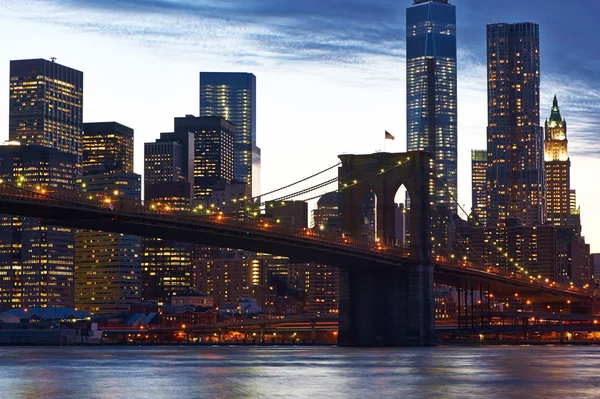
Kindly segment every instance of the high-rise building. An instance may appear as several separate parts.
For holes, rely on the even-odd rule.
[[[234,143],[234,179],[248,184],[251,188],[251,192],[254,197],[260,195],[260,150],[257,146],[256,133],[256,77],[251,73],[200,72],[200,116],[219,116],[231,122],[235,126]]]
[[[543,130],[540,124],[540,79],[539,26],[533,23],[522,23],[510,24],[501,23],[487,25],[488,95],[488,113],[487,146],[488,154],[487,187],[488,196],[487,225],[503,227],[507,218],[519,218],[525,226],[544,223],[544,194],[545,196],[543,153]]]
[[[176,137],[174,133],[162,133],[161,138],[152,143],[144,143],[144,199],[148,201],[152,200],[158,202],[168,203],[170,207],[181,208],[190,208],[193,189],[193,154],[193,147],[194,137],[193,133],[187,132]]]
[[[77,162],[81,163],[82,153],[81,143],[83,123],[83,72],[56,63],[54,59],[50,61],[42,59],[28,59],[10,61],[9,137],[11,141],[18,141],[24,145],[37,145],[54,148],[77,156]]]
[[[160,138],[153,143],[145,143],[144,164],[144,200],[152,203],[152,206],[168,212],[172,211],[190,209],[193,179],[188,171],[192,172],[193,155],[188,150],[193,150],[194,134],[186,131],[178,133],[162,133]],[[142,300],[157,300],[161,303],[170,303],[171,297],[195,288],[195,271],[192,259],[194,246],[192,244],[144,237],[142,241]]]
[[[128,311],[131,304],[139,302],[141,298],[141,237],[121,234],[79,229],[76,234],[75,259],[75,304],[80,309],[94,314],[113,315]],[[134,130],[116,122],[84,123],[83,149],[83,174],[80,185],[82,191],[92,193],[104,193],[116,201],[141,198],[141,176],[133,172],[133,150]]]
[[[115,173],[119,172],[124,173],[133,173],[134,135],[133,129],[116,122],[100,122],[96,123],[83,123],[83,171],[85,175],[94,174]]]
[[[454,5],[449,4],[448,0],[415,0],[412,6],[407,8],[406,17],[407,63],[407,151],[423,150],[432,153],[438,178],[436,185],[432,190],[437,204],[456,210],[454,201],[457,197],[457,77],[456,10]]]
[[[52,226],[37,218],[8,215],[0,215],[0,309],[15,307],[74,307],[74,231],[67,228]],[[27,146],[11,144],[0,146],[0,179],[3,183],[39,186],[47,190],[58,189],[75,189],[78,159],[75,154],[62,152],[56,149],[34,145]]]
[[[75,262],[75,303],[78,309],[94,314],[107,315],[114,315],[129,311],[130,305],[141,301],[141,238],[136,236],[87,230],[81,230],[76,233]]]
[[[175,118],[174,134],[178,137],[192,132],[194,136],[194,147],[193,170],[194,181],[193,185],[194,191],[194,201],[200,201],[207,203],[218,184],[223,182],[228,183],[232,181],[234,176],[234,126],[222,117],[195,117],[191,115],[180,118]]]
[[[472,222],[476,225],[486,226],[487,206],[487,189],[486,185],[487,163],[487,150],[472,150],[471,153],[472,189]]]
[[[545,122],[545,147],[544,151],[546,190],[546,215],[548,223],[560,227],[566,227],[570,225],[570,214],[571,210],[570,201],[570,161],[567,148],[568,143],[567,136],[567,123],[561,116],[556,95],[553,102],[550,119]]]

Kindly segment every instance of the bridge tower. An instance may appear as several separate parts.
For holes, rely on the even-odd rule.
[[[380,153],[360,155],[340,155],[339,182],[344,189],[340,190],[340,215],[342,232],[360,240],[362,233],[362,205],[366,193],[376,194],[377,236],[381,243],[392,246],[395,241],[395,195],[403,184],[408,191],[411,201],[409,224],[411,234],[410,247],[411,256],[402,266],[385,268],[373,268],[367,263],[361,268],[340,266],[339,345],[356,346],[426,346],[435,345],[433,285],[433,268],[431,237],[431,207],[430,188],[434,183],[433,164],[429,153],[418,151],[407,153]]]

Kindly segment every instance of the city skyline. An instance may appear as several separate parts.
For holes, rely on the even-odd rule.
[[[289,49],[272,49],[266,53],[254,50],[274,42],[240,37],[241,32],[231,38],[215,37],[213,44],[220,44],[224,49],[208,48],[194,56],[188,55],[167,59],[180,45],[188,45],[194,33],[177,30],[170,38],[161,34],[181,11],[173,1],[162,9],[160,23],[152,29],[141,29],[147,20],[143,18],[117,37],[112,35],[134,10],[145,16],[152,16],[150,2],[140,1],[134,6],[118,6],[116,2],[96,2],[94,11],[115,16],[114,6],[124,14],[104,27],[106,33],[100,34],[89,23],[92,15],[82,1],[60,1],[48,9],[48,18],[39,23],[16,17],[27,5],[38,5],[38,10],[46,10],[40,2],[28,2],[10,2],[2,6],[2,32],[19,22],[35,29],[45,27],[49,34],[36,43],[24,38],[16,38],[6,49],[7,58],[0,65],[0,73],[7,75],[9,59],[57,56],[59,63],[84,71],[86,80],[86,105],[85,122],[116,120],[134,128],[139,134],[136,144],[136,171],[141,172],[143,142],[154,141],[161,131],[169,131],[173,117],[188,113],[197,114],[197,73],[202,70],[234,70],[252,72],[260,79],[257,143],[263,150],[263,192],[305,175],[307,171],[335,163],[337,154],[355,151],[365,152],[383,150],[382,130],[387,129],[397,136],[404,137],[403,29],[404,9],[413,2],[385,2],[359,18],[358,23],[371,26],[373,37],[358,29],[356,47],[347,46],[349,31],[340,31],[337,40],[326,46],[336,24],[349,18],[346,14],[334,14],[326,3],[321,9],[333,26],[318,30],[310,40],[323,46],[298,51],[305,59],[289,57]],[[594,91],[594,72],[585,71],[586,64],[577,62],[578,49],[568,47],[570,35],[575,35],[579,27],[572,23],[568,32],[556,29],[552,14],[556,12],[559,2],[543,2],[545,9],[543,14],[529,3],[509,14],[493,4],[478,5],[472,2],[456,0],[459,48],[458,114],[459,160],[459,200],[468,207],[470,202],[470,149],[485,148],[485,53],[485,23],[533,20],[540,24],[542,68],[542,110],[549,109],[553,93],[559,95],[563,115],[569,122],[570,149],[572,162],[572,186],[578,189],[578,200],[582,207],[584,233],[592,244],[592,250],[597,249],[599,233],[592,230],[599,217],[594,211],[593,200],[599,189],[583,182],[600,163],[593,155],[598,152],[598,144],[593,141],[598,96]],[[67,51],[68,43],[98,43],[98,51],[110,51],[111,57],[86,59],[91,53]],[[72,29],[61,26],[71,18],[60,8],[68,4],[82,10],[81,19]],[[221,60],[214,56],[235,48],[234,41],[249,40],[248,54],[235,57],[228,53]],[[128,66],[122,66],[126,80],[119,76],[119,69],[109,65],[133,51],[135,55]],[[132,95],[122,99],[112,96],[113,90],[125,82]],[[390,11],[393,17],[384,17],[382,27],[373,28],[371,18],[381,16]],[[192,17],[210,24],[211,18],[189,5],[195,10]],[[468,19],[487,10],[491,16],[472,24]],[[273,21],[262,13],[261,19],[267,30],[275,30]],[[277,7],[271,12],[290,16],[294,10]],[[403,151],[400,140],[387,147],[389,151]],[[0,126],[8,127],[7,112],[0,114]],[[158,77],[151,86],[145,78],[156,73]],[[350,2],[350,8],[365,7],[361,1]],[[573,56],[557,58],[567,47]],[[276,165],[295,164],[283,172]],[[296,151],[277,151],[292,144]],[[295,10],[302,17],[305,6],[297,6]],[[217,17],[222,9],[207,7]],[[172,87],[186,81],[177,92],[171,92]],[[139,74],[139,83],[131,77],[132,70]],[[244,12],[255,12],[251,1]],[[205,34],[213,37],[217,31],[208,29]],[[579,11],[565,8],[563,15]],[[6,99],[2,99],[0,106],[7,110]],[[312,92],[311,102],[306,103],[306,96]],[[67,37],[71,32],[80,32],[72,38]],[[355,57],[361,61],[350,65]],[[368,82],[369,88],[358,87]],[[278,73],[266,73],[276,68]],[[147,70],[138,71],[143,64]]]

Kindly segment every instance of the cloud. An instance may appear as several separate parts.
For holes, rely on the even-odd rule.
[[[306,0],[299,2],[268,0],[248,0],[241,2],[234,0],[201,0],[197,1],[173,0],[56,0],[44,2],[34,0],[30,2],[45,6],[46,10],[40,14],[28,13],[25,18],[34,18],[49,23],[58,24],[135,40],[144,45],[153,47],[162,45],[166,48],[177,49],[198,49],[223,53],[223,49],[235,48],[242,41],[247,47],[247,51],[234,54],[242,57],[242,61],[260,60],[280,62],[299,61],[312,61],[353,64],[360,63],[368,56],[384,56],[397,57],[403,54],[403,39],[404,34],[403,7],[396,0],[381,0],[374,4],[361,0]],[[210,42],[218,42],[218,46],[211,46]],[[17,0],[8,0],[10,4],[15,4]],[[229,46],[223,46],[223,42],[230,42]]]

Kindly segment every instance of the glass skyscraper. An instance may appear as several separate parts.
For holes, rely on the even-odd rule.
[[[505,227],[507,218],[516,218],[526,225],[536,225],[544,222],[544,156],[543,129],[540,125],[540,80],[539,25],[532,23],[522,23],[510,24],[501,23],[487,25],[488,93],[488,120],[487,139],[488,161],[487,180],[489,201],[488,206],[488,225],[492,227]]]
[[[406,17],[407,75],[407,151],[423,150],[431,152],[435,161],[435,169],[439,180],[435,188],[436,205],[444,205],[452,209],[456,207],[451,197],[457,198],[457,88],[456,33],[456,10],[454,5],[449,4],[447,0],[415,0],[412,6],[407,9]]]
[[[256,78],[253,73],[200,72],[200,116],[221,116],[235,125],[234,144],[234,179],[240,182],[247,183],[251,188],[252,195],[257,197],[260,193],[260,150],[257,146],[256,137]]]

